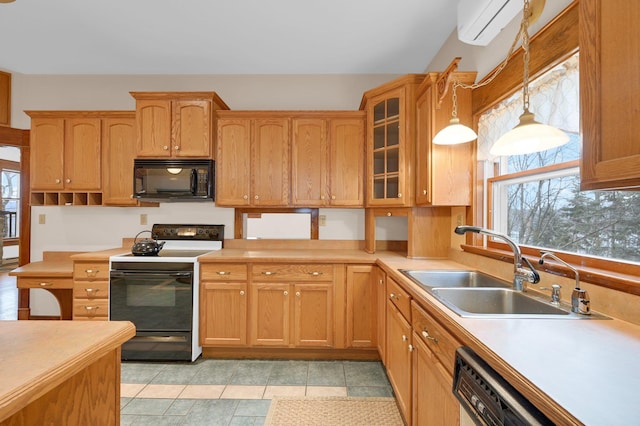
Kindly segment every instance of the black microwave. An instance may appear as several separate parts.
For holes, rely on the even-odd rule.
[[[214,180],[215,164],[213,160],[205,159],[134,159],[134,198],[151,201],[171,201],[175,202],[184,201],[214,201]]]

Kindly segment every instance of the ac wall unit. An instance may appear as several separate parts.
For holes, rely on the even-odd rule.
[[[485,46],[489,44],[498,34],[507,25],[523,10],[523,0],[459,0],[457,12],[457,30],[459,40],[465,43],[476,45]]]

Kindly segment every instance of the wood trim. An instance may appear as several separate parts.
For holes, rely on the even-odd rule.
[[[265,347],[266,348],[229,347],[203,347],[203,358],[229,358],[229,357],[242,359],[251,358],[274,359],[296,359],[311,360],[315,359],[338,360],[344,359],[351,360],[380,360],[377,348],[345,349],[317,349]]]
[[[234,239],[244,239],[243,230],[243,216],[246,212],[248,214],[255,213],[253,214],[268,213],[307,213],[311,215],[311,229],[310,240],[319,240],[319,209],[315,208],[236,208],[234,214]]]
[[[11,101],[12,95],[11,91],[12,87],[12,74],[7,72],[0,71],[0,126],[11,126]]]
[[[533,80],[551,67],[563,61],[578,51],[578,26],[579,22],[578,5],[579,1],[575,0],[555,18],[530,38],[530,78]],[[523,72],[523,49],[520,48],[513,53],[504,69],[498,77],[488,85],[474,89],[472,93],[472,112],[474,116],[482,113],[512,94],[522,86]],[[497,68],[481,80],[485,81],[496,72]]]
[[[578,269],[581,281],[599,285],[606,288],[640,296],[640,285],[637,280],[640,275],[640,265],[609,260],[553,250],[559,257]],[[514,262],[512,252],[505,243],[489,242],[487,247],[461,245],[463,251],[510,263]],[[569,278],[574,278],[573,272],[565,266],[550,260],[543,265],[537,263],[540,256],[540,248],[520,246],[523,254],[528,258],[537,270]],[[626,272],[621,274],[622,269]]]

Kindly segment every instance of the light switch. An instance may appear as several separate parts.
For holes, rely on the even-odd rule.
[[[38,223],[41,224],[45,224],[46,222],[46,215],[44,214],[39,214],[38,219]]]
[[[140,214],[140,225],[147,225],[147,214]]]
[[[319,226],[326,226],[326,215],[319,215]]]

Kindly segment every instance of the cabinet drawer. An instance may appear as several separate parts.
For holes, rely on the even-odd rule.
[[[73,319],[79,319],[94,318],[102,317],[106,319],[108,316],[108,299],[74,299],[73,308]]]
[[[454,337],[424,310],[413,301],[411,305],[412,311],[412,326],[415,332],[421,339],[433,352],[452,376],[453,374],[456,348],[462,345]]]
[[[410,321],[411,317],[411,299],[410,295],[406,292],[392,279],[388,277],[387,284],[387,298],[397,307],[404,317]]]
[[[17,288],[32,288],[55,289],[69,289],[73,288],[73,281],[69,278],[50,278],[46,277],[36,278],[24,278],[18,277],[17,282]]]
[[[75,281],[73,289],[74,287],[73,295],[74,299],[104,299],[108,298],[109,290],[109,281]]]
[[[333,281],[334,271],[333,265],[319,264],[254,264],[252,268],[252,277],[254,281],[271,282],[293,281],[300,282]]]
[[[109,276],[109,266],[108,262],[74,262],[74,270],[73,274],[74,280],[108,280]]]
[[[246,264],[238,264],[216,263],[214,264],[209,264],[201,265],[200,279],[210,281],[246,281],[248,276],[247,269],[248,269]]]

